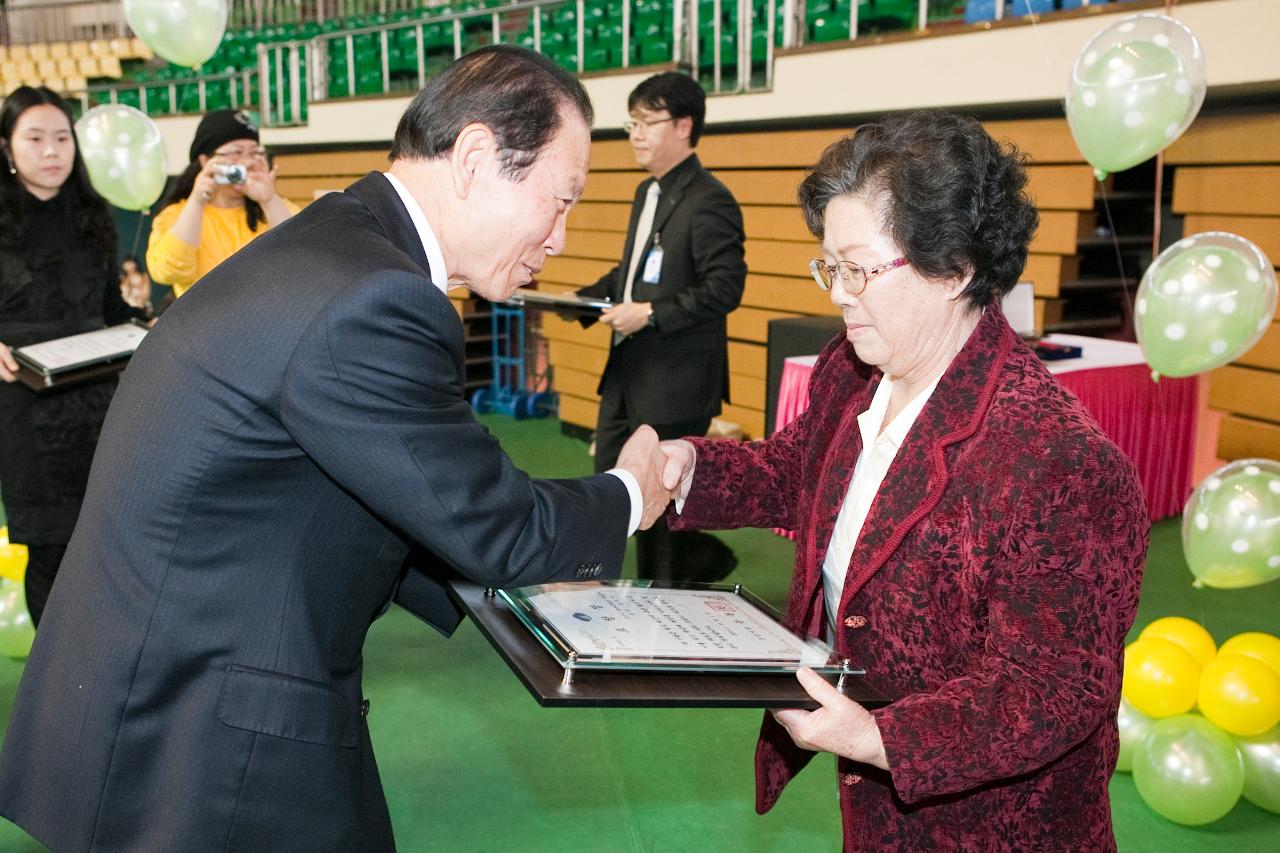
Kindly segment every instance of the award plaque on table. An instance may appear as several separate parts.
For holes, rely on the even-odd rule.
[[[846,695],[871,708],[887,704],[888,699],[868,683],[856,662],[842,659],[823,641],[796,635],[784,627],[770,608],[739,585],[682,584],[624,580],[556,583],[493,592],[465,582],[452,582],[455,598],[542,706],[817,708],[793,675],[799,667],[808,667],[824,675]]]
[[[145,324],[130,322],[93,331],[15,348],[11,352],[19,365],[18,380],[33,390],[39,392],[87,381],[114,374],[123,370],[147,332]]]
[[[614,306],[610,300],[580,297],[572,293],[553,293],[524,289],[519,289],[505,304],[512,306],[524,306],[532,308],[538,308],[576,315],[596,315]]]

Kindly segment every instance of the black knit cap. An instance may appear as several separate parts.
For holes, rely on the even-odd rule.
[[[239,110],[225,109],[209,112],[203,117],[198,126],[189,153],[190,160],[195,161],[200,154],[211,155],[219,148],[231,141],[242,139],[259,140],[259,131],[246,112]]]

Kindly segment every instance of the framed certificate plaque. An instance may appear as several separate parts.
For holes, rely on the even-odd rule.
[[[662,707],[817,707],[793,675],[801,667],[809,667],[835,683],[845,694],[871,708],[886,704],[887,698],[865,681],[865,671],[854,662],[841,658],[823,641],[796,635],[783,626],[772,609],[738,585],[665,584],[649,581],[619,580],[557,583],[496,591],[461,582],[452,582],[455,598],[543,706]]]

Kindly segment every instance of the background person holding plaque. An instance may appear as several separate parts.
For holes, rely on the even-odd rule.
[[[50,89],[22,86],[6,97],[0,112],[0,336],[0,486],[12,540],[29,546],[24,592],[33,622],[38,624],[81,506],[97,439],[116,383],[114,376],[40,395],[15,381],[18,366],[9,349],[122,323],[144,312],[129,308],[122,299],[115,274],[116,233],[110,208],[91,186],[78,149],[68,105]]]
[[[463,398],[463,327],[445,289],[460,286],[492,301],[506,300],[565,245],[565,221],[587,180],[592,107],[579,81],[548,59],[517,47],[497,46],[470,52],[441,72],[412,101],[395,132],[390,169],[325,196],[224,263],[172,306],[135,353],[105,427],[83,511],[19,688],[0,760],[0,813],[55,850],[297,850],[390,851],[395,844],[370,739],[362,687],[362,649],[367,630],[394,600],[448,634],[461,619],[443,584],[456,575],[493,588],[619,575],[627,534],[667,508],[657,436],[645,428],[623,449],[617,471],[574,480],[534,480],[515,468]]]
[[[267,152],[260,146],[258,129],[244,111],[227,109],[208,112],[199,123],[190,150],[190,162],[166,196],[152,226],[146,258],[149,273],[158,281],[171,286],[175,296],[180,296],[208,272],[260,234],[295,215],[299,207],[276,193],[276,176]]]
[[[651,175],[637,187],[622,262],[578,295],[610,299],[616,304],[598,317],[613,329],[612,344],[598,390],[601,397],[596,434],[595,467],[598,472],[612,467],[625,440],[642,424],[650,424],[664,440],[705,433],[729,394],[726,315],[739,305],[745,284],[744,237],[741,210],[728,188],[703,167],[694,151],[703,130],[706,94],[688,74],[667,71],[642,81],[628,96],[629,121],[625,123],[637,162]],[[661,520],[637,538],[637,576],[660,580],[715,581],[723,578],[737,565],[733,553],[717,537],[698,532],[671,533]],[[598,318],[582,321],[588,327]]]
[[[977,121],[943,113],[908,113],[864,126],[829,147],[799,189],[802,210],[823,251],[810,270],[843,315],[847,332],[827,345],[814,368],[808,411],[769,440],[746,444],[705,440],[668,442],[668,483],[687,490],[681,514],[668,517],[679,527],[787,527],[799,533],[786,623],[803,634],[832,637],[838,653],[866,667],[870,681],[895,701],[870,713],[806,669],[799,676],[822,709],[779,711],[764,720],[757,752],[757,809],[766,812],[816,751],[836,753],[845,850],[1114,850],[1107,786],[1115,764],[1124,638],[1133,620],[1147,541],[1148,518],[1133,466],[1012,330],[999,305],[1022,271],[1038,217],[1025,192],[1027,176],[1017,153],[994,142]]]

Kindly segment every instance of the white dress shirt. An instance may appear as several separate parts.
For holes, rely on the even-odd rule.
[[[839,604],[851,558],[867,516],[884,478],[908,432],[936,388],[938,377],[922,391],[882,430],[894,383],[887,374],[882,379],[867,410],[857,416],[863,449],[860,455],[834,527],[822,568],[825,601],[829,624],[833,629],[837,619]]]
[[[447,296],[448,278],[441,246],[424,213],[409,191],[398,178],[389,172],[383,172],[385,177],[397,193],[417,230],[428,261],[432,283]],[[643,496],[637,480],[631,472],[621,468],[614,468],[606,472],[619,478],[627,489],[630,498],[631,508],[628,531],[628,537],[636,531],[642,518],[643,506]]]

